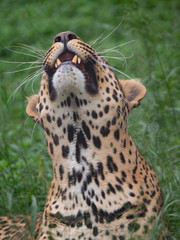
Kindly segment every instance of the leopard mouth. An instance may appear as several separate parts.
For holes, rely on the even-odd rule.
[[[85,66],[82,59],[79,56],[72,52],[68,51],[65,52],[59,55],[55,62],[55,69],[56,69],[62,65],[63,63],[67,63],[72,64],[75,66],[84,74],[87,81],[89,80],[89,76],[87,70],[86,72]]]
[[[59,55],[55,61],[54,68],[55,66],[55,71],[60,67],[65,64],[71,64],[79,69],[83,74],[86,80],[86,89],[89,93],[93,94],[97,93],[98,89],[97,81],[95,71],[95,61],[90,57],[87,58],[86,61],[83,61],[79,56],[74,53],[70,51],[65,51]]]

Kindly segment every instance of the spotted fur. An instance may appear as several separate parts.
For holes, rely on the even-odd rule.
[[[135,239],[147,239],[154,223],[163,205],[162,194],[156,174],[140,153],[128,132],[127,121],[128,116],[132,109],[138,106],[146,91],[145,87],[136,79],[128,80],[119,80],[108,64],[105,58],[97,54],[91,46],[81,40],[73,32],[64,32],[56,36],[53,45],[45,55],[43,63],[44,72],[42,78],[39,93],[30,98],[27,108],[27,114],[42,126],[46,137],[48,151],[52,160],[53,170],[53,177],[47,198],[43,214],[43,218],[39,217],[36,232],[34,239],[42,240],[47,239],[55,240],[64,239],[74,240],[81,239],[118,239],[122,240]],[[6,218],[1,232],[1,239],[14,239],[14,232],[7,227],[8,218]],[[20,237],[15,239],[25,239],[23,233],[26,226],[22,225]]]

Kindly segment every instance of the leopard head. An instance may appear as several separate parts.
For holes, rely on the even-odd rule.
[[[71,109],[75,108],[84,109],[85,103],[90,103],[92,108],[96,108],[97,105],[109,108],[123,109],[123,114],[130,112],[132,108],[137,107],[144,96],[146,92],[146,88],[136,79],[126,80],[119,80],[114,73],[105,58],[101,56],[88,44],[84,42],[75,34],[71,32],[64,32],[56,35],[53,44],[46,54],[43,61],[43,66],[44,72],[42,78],[39,94],[33,96],[29,98],[29,102],[26,110],[28,115],[32,117],[37,121],[41,122],[43,114],[50,109],[58,108],[60,109],[65,105]],[[75,101],[72,101],[73,97]]]

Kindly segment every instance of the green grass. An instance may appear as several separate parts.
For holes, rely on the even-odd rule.
[[[164,0],[154,1],[137,0],[127,1],[113,0],[108,2],[103,0],[95,1],[72,0],[66,1],[48,1],[42,0],[20,1],[0,1],[0,20],[1,24],[0,31],[0,60],[13,62],[32,61],[37,60],[31,56],[15,53],[6,48],[30,54],[29,50],[24,50],[18,47],[14,48],[10,47],[25,44],[46,51],[50,46],[55,35],[60,32],[70,30],[74,32],[86,42],[91,42],[99,37],[103,33],[103,37],[92,46],[99,52],[105,49],[109,49],[124,43],[136,40],[117,49],[127,57],[134,55],[127,59],[127,64],[120,60],[108,59],[111,65],[133,78],[140,77],[147,89],[147,93],[139,108],[133,110],[128,119],[129,131],[136,143],[142,154],[152,166],[159,177],[165,200],[165,211],[173,239],[179,239],[180,233],[180,192],[179,188],[180,178],[179,172],[180,168],[180,118],[179,114],[180,110],[180,83],[179,79],[180,71],[180,52],[179,48],[180,36],[179,26],[180,2],[175,0],[168,1]],[[11,95],[26,77],[33,72],[33,69],[9,74],[6,73],[29,67],[29,64],[22,66],[18,64],[0,62],[0,215],[6,214],[32,213],[36,202],[38,211],[43,209],[50,179],[52,175],[51,162],[47,153],[43,133],[39,126],[34,127],[34,122],[25,114],[26,98],[39,90],[40,78],[35,79],[33,87],[31,83],[20,88],[14,96],[10,98]],[[106,40],[102,41],[121,22],[120,26]],[[107,56],[122,57],[120,53],[108,53]],[[117,74],[121,78],[126,78],[121,74]]]

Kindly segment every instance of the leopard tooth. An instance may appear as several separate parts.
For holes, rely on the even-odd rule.
[[[78,58],[78,64],[82,63],[81,62],[81,58],[79,56]]]
[[[58,57],[57,62],[56,60],[58,67],[61,63],[61,62],[59,58]]]
[[[57,68],[61,63],[62,62],[58,59],[60,58],[58,58],[55,63],[55,68]]]
[[[76,54],[72,60],[72,62],[76,64],[78,59],[78,56]]]

